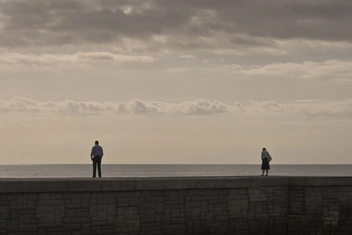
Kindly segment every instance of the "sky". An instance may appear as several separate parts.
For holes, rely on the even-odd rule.
[[[90,152],[95,140],[99,140],[105,151],[103,164],[260,164],[261,149],[265,146],[273,158],[272,164],[352,164],[351,146],[352,130],[352,2],[347,0],[146,0],[0,0],[0,164],[90,164]]]

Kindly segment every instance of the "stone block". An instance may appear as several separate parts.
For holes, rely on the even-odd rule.
[[[7,224],[5,219],[0,219],[0,229],[5,229]]]
[[[135,181],[133,180],[105,180],[103,181],[101,186],[103,191],[117,192],[120,191],[131,191],[135,190]]]
[[[155,212],[158,213],[163,213],[164,211],[164,204],[162,203],[156,203],[155,206]]]
[[[35,224],[19,224],[19,226],[18,231],[21,232],[36,232],[38,230],[38,226]]]
[[[253,187],[254,182],[253,184],[254,179],[250,178],[228,178],[223,181],[225,181],[225,185],[224,188],[248,188]]]
[[[67,181],[67,190],[65,191],[74,192],[101,192],[102,190],[102,182],[100,181],[101,180],[97,181],[93,179],[92,180],[88,180],[84,181],[83,180],[71,181]],[[101,193],[99,196],[101,197]]]
[[[73,218],[77,217],[77,214],[76,209],[73,209],[65,208],[65,212],[64,213],[66,218]]]
[[[97,205],[115,205],[116,203],[116,199],[103,199],[105,198],[97,200]]]
[[[203,189],[203,188],[207,189],[211,189],[220,188],[221,189],[225,187],[225,179],[219,179],[213,178],[215,179],[203,179],[197,180],[197,188],[199,189]]]
[[[8,214],[10,210],[10,207],[8,206],[0,206],[0,214]]]
[[[36,214],[55,214],[55,207],[53,206],[37,206],[36,210]]]
[[[52,180],[54,181],[42,180],[36,180],[38,181],[34,181],[30,182],[30,191],[28,192],[37,192],[35,193],[42,192],[63,192],[67,191],[67,182],[65,181],[60,181]]]
[[[63,224],[63,231],[67,231],[71,232],[74,231],[80,231],[81,229],[81,224],[77,223],[78,224],[69,223],[71,224]]]
[[[30,192],[30,182],[26,181],[10,180],[4,181],[0,180],[0,193],[21,193],[21,192],[25,193]]]

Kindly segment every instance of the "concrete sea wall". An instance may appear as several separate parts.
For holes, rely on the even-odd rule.
[[[0,234],[27,234],[72,234],[76,235],[91,234],[241,234],[270,234],[274,235],[285,234],[352,234],[352,178],[346,177],[190,177],[186,178],[150,178],[56,179],[0,179]]]

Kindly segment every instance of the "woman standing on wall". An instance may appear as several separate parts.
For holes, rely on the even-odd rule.
[[[265,176],[268,176],[268,172],[270,168],[269,162],[273,159],[272,158],[269,153],[266,149],[267,148],[263,148],[261,153],[262,165],[261,167],[262,171],[262,175],[260,176],[264,176],[265,170],[266,172]]]

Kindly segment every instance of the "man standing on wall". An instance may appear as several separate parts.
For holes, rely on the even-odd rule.
[[[93,178],[97,177],[96,176],[96,167],[98,167],[98,173],[100,178],[101,176],[101,161],[103,157],[103,148],[99,145],[99,141],[97,139],[95,142],[95,146],[92,147],[91,154],[91,159],[93,162]]]

